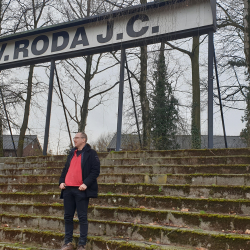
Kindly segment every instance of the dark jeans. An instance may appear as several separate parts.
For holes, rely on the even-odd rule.
[[[86,192],[82,191],[79,190],[78,187],[66,187],[63,194],[64,202],[64,209],[65,231],[65,244],[67,244],[73,240],[73,227],[74,229],[73,220],[76,209],[77,211],[80,227],[80,232],[79,245],[86,245],[88,230],[88,224],[87,215],[89,200],[90,199],[86,197]]]

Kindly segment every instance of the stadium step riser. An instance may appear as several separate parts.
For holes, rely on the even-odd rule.
[[[155,226],[189,228],[217,231],[236,232],[244,234],[244,232],[250,228],[250,217],[242,217],[234,215],[221,215],[219,214],[211,215],[203,213],[190,213],[178,211],[161,211],[161,212],[143,209],[109,208],[95,207],[91,206],[89,209],[88,219],[89,217],[89,223],[95,223],[96,220],[117,221],[122,221],[128,223],[147,225]],[[49,206],[47,208],[35,206],[25,206],[7,207],[12,213],[19,208],[20,210],[18,215],[8,214],[8,211],[4,211],[5,213],[0,215],[0,220],[2,224],[12,227],[19,227],[23,228],[27,226],[38,229],[59,230],[64,228],[64,221],[62,216],[63,208],[62,206],[53,207]],[[27,210],[25,211],[25,207],[28,208],[29,216],[27,216]],[[52,213],[54,217],[50,217]],[[39,216],[34,216],[39,213]],[[77,226],[77,219],[75,218]]]
[[[20,243],[15,246],[7,246],[0,248],[2,250],[43,250],[47,247],[46,249],[56,249],[60,248],[60,244],[57,242],[63,242],[63,235],[54,234],[49,231],[46,232],[46,235],[42,235],[40,231],[34,231],[32,235],[24,231],[19,230],[18,232],[10,229],[4,231],[4,234],[9,241],[13,241],[13,238],[10,236],[13,235],[18,239]],[[88,237],[87,250],[102,250],[106,249],[111,250],[109,249],[120,250],[126,250],[130,249],[135,250],[151,250],[152,248],[158,250],[196,250],[192,247],[164,246],[157,244],[156,245],[142,242],[132,242],[121,238],[120,237],[118,241],[109,237],[95,237],[92,236]],[[37,247],[29,247],[25,248],[23,247],[24,243],[31,243],[29,244]],[[74,236],[73,241],[74,245],[78,241],[78,237]],[[3,245],[7,245],[6,243]]]
[[[54,215],[52,216],[57,216],[62,217],[64,213],[64,210],[62,202],[60,203],[48,204],[29,204],[15,203],[1,203],[0,206],[0,213],[2,214],[7,213],[16,214],[32,215],[49,216]]]
[[[160,157],[190,157],[199,156],[203,157],[208,156],[219,156],[246,155],[250,155],[250,149],[246,148],[242,149],[243,148],[240,148],[236,149],[227,149],[229,150],[221,149],[201,150],[181,150],[161,151],[134,151],[136,152],[130,151],[110,152],[107,157],[108,158],[139,158]]]
[[[128,223],[127,224],[121,223],[108,224],[97,222],[88,226],[90,231],[94,230],[96,234],[118,237],[128,238],[131,240],[147,241],[151,243],[155,242],[161,244],[175,244],[200,246],[205,247],[209,246],[210,249],[228,249],[227,246],[231,250],[248,249],[249,245],[249,239],[242,237],[230,237],[231,235],[208,234],[193,230],[188,230],[176,229],[151,227],[143,226],[139,226]],[[59,233],[50,233],[36,230],[0,229],[0,240],[3,241],[9,240],[10,241],[14,239],[19,242],[36,243],[42,246],[53,249],[58,248],[61,246],[63,238],[63,234]],[[183,237],[177,237],[180,233]]]
[[[151,164],[155,165],[159,164],[159,165],[163,164],[176,165],[191,165],[224,164],[249,164],[250,162],[250,156],[233,156],[219,157],[215,156],[213,157],[186,157],[180,158],[182,157],[172,158],[167,157],[163,158],[139,158],[131,159],[133,158],[127,159],[110,159],[106,158],[101,160],[101,165],[109,166],[122,165],[151,165]]]
[[[94,205],[107,206],[119,206],[136,208],[143,207],[151,209],[151,208],[164,209],[189,209],[189,211],[193,211],[198,212],[202,211],[216,213],[232,213],[250,215],[250,201],[232,200],[208,199],[182,198],[170,197],[150,196],[146,197],[142,196],[124,195],[99,195],[99,199],[91,200],[90,204]],[[0,198],[1,202],[16,203],[39,203],[43,204],[54,203],[62,203],[62,200],[59,199],[59,193],[45,194],[16,194],[8,193],[10,194],[0,193]]]
[[[170,185],[166,184],[162,185],[142,184],[115,184],[115,190],[114,188],[114,184],[99,183],[99,192],[105,194],[115,194],[150,195],[175,196],[179,197],[200,198],[215,198],[238,199],[250,199],[250,187],[237,186],[203,186],[181,185]],[[37,184],[8,184],[0,185],[0,189],[2,192],[13,193],[17,192],[38,193],[55,192],[59,192],[59,187],[58,183],[51,184],[51,183]]]
[[[250,169],[249,164],[245,165],[241,165],[216,165],[194,166],[190,165],[182,166],[170,166],[166,165],[156,166],[145,166],[147,165],[139,166],[101,166],[101,174],[111,174],[109,173],[118,174],[128,174],[126,173],[135,174],[145,173],[152,174],[196,174],[200,173],[207,174],[215,174],[213,173],[222,174],[250,174]],[[8,168],[0,170],[0,175],[56,175],[60,175],[62,170],[63,166],[54,166],[57,164],[53,164],[55,165],[50,167],[43,166],[35,167],[36,166],[30,167],[26,166],[21,168]]]
[[[213,173],[222,174],[250,174],[250,168],[249,164],[245,165],[241,165],[237,164],[239,165],[216,165],[194,166],[190,165],[180,166],[177,165],[173,166],[166,165],[154,166],[149,166],[145,165],[141,166],[134,165],[136,166],[102,166],[101,169],[101,174],[112,173],[116,174],[137,173],[161,174],[195,174],[199,173],[208,174],[215,174]]]
[[[24,163],[41,163],[55,161],[55,162],[60,161],[64,161],[66,160],[66,156],[64,155],[55,155],[53,156],[43,156],[35,157],[37,156],[31,157],[17,157],[5,158],[5,163],[19,163],[17,164]]]
[[[167,179],[167,175],[148,175],[142,174],[124,175],[126,174],[120,175],[112,175],[108,174],[104,175],[101,174],[98,178],[98,182],[109,183],[149,183],[162,184],[166,184]],[[53,176],[45,175],[28,175],[6,176],[2,175],[1,177],[0,175],[0,183],[54,183],[58,183],[60,175],[51,175]]]
[[[33,175],[27,175],[19,176],[21,175],[13,176],[5,176],[1,175],[0,178],[0,183],[11,183],[15,184],[20,183],[18,184],[25,183],[58,183],[59,181],[59,176],[57,175],[53,176]]]
[[[19,171],[26,171],[24,170],[30,171],[32,170],[43,171],[56,168],[61,169],[64,167],[65,162],[59,163],[61,162],[50,162],[46,163],[36,163],[30,164],[32,163],[27,163],[17,164],[19,163],[13,164],[4,164],[0,169],[0,173],[9,174],[14,174],[18,172]]]
[[[22,229],[24,230],[19,229],[5,228],[1,228],[0,231],[0,241],[3,242],[10,241],[8,242],[13,242],[30,244],[35,245],[39,248],[40,247],[45,247],[49,249],[58,249],[62,246],[64,237],[65,236],[61,233],[54,233],[49,231],[45,232],[37,230],[29,229]]]
[[[216,165],[194,166],[190,165],[180,166],[177,165],[173,166],[166,165],[156,166],[145,166],[147,165],[140,166],[134,165],[136,166],[101,166],[101,174],[111,174],[109,173],[118,174],[124,174],[131,173],[138,174],[142,173],[155,174],[195,174],[199,173],[208,174],[215,174],[213,173],[222,174],[250,174],[250,168],[249,164],[245,165],[235,164],[237,165]],[[17,168],[8,167],[4,169],[0,170],[0,175],[25,175],[23,174],[32,175],[38,175],[36,174],[43,175],[60,175],[62,170],[63,166],[58,166],[55,164],[52,166],[47,167],[43,165],[39,166],[34,165],[30,167],[24,164],[23,167]]]
[[[19,175],[57,175],[61,174],[62,170],[62,167],[57,167],[59,168],[34,168],[30,169],[26,168],[18,169],[10,169],[0,170],[0,175],[4,175],[8,176],[8,175],[12,176]]]
[[[128,183],[133,184],[137,183],[154,184],[158,185],[161,184],[184,185],[217,185],[222,186],[230,184],[236,186],[250,186],[250,175],[223,175],[209,174],[179,175],[161,175],[139,174],[101,174],[98,178],[98,183]],[[0,183],[11,183],[15,184],[22,183],[58,183],[59,175],[46,176],[40,175],[26,175],[8,176],[0,175]]]

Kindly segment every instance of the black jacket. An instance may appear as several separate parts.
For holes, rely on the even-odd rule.
[[[82,177],[83,183],[87,186],[86,193],[87,197],[92,198],[97,198],[98,194],[98,190],[97,177],[99,176],[100,172],[100,163],[99,159],[95,150],[91,149],[91,146],[87,143],[84,149],[81,165],[82,169]],[[76,148],[73,148],[68,155],[66,163],[59,180],[59,186],[61,183],[65,183],[65,179],[69,168],[70,167],[70,163],[74,155]],[[62,190],[60,198],[63,199],[63,191],[65,190]]]

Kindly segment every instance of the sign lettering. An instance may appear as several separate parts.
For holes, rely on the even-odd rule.
[[[14,56],[13,59],[18,59],[20,51],[21,52],[23,53],[23,57],[28,57],[28,49],[27,49],[29,45],[29,40],[25,39],[26,40],[23,40],[15,42]]]
[[[133,47],[142,44],[148,44],[170,38],[174,39],[186,37],[190,35],[206,33],[214,29],[214,20],[213,13],[210,2],[212,0],[201,0],[198,2],[195,0],[190,0],[188,5],[184,4],[186,0],[179,0],[179,3],[175,4],[177,8],[171,8],[168,1],[161,3],[159,8],[142,8],[135,11],[131,10],[130,12],[125,10],[120,12],[116,15],[109,14],[107,18],[105,17],[91,21],[83,19],[75,24],[77,22],[68,23],[56,26],[51,28],[49,27],[19,35],[14,35],[10,38],[0,38],[0,69],[15,67],[26,65],[33,63],[48,61],[52,59],[60,59],[115,50],[119,49],[123,46],[128,47]],[[126,14],[118,14],[123,12]],[[157,4],[152,5],[157,7]]]
[[[36,37],[32,43],[31,48],[31,52],[35,55],[41,55],[45,52],[46,52],[49,46],[49,40],[47,36],[46,35],[42,35],[37,37]],[[39,41],[43,41],[43,47],[39,50],[38,51],[37,45]]]

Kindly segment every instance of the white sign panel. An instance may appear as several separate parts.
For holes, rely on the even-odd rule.
[[[49,61],[52,59],[59,59],[79,56],[81,55],[92,54],[120,49],[121,46],[130,47],[157,42],[161,39],[172,40],[189,36],[192,31],[196,35],[206,33],[214,28],[214,22],[212,8],[209,0],[197,1],[192,1],[188,0],[175,4],[166,4],[161,7],[155,8],[150,8],[138,11],[131,11],[127,14],[116,15],[115,17],[105,15],[103,19],[95,22],[84,22],[84,19],[75,26],[69,25],[70,27],[60,28],[63,26],[58,26],[52,31],[46,33],[46,28],[38,32],[34,35],[27,33],[23,36],[19,35],[19,38],[4,39],[0,39],[0,69],[20,66],[35,63]]]

